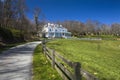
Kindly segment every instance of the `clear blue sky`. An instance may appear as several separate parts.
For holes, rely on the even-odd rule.
[[[103,23],[110,24],[115,22],[120,23],[120,0],[26,0],[27,4],[27,5],[30,9],[30,10],[27,14],[30,19],[33,19],[33,14],[32,9],[35,7],[40,7],[42,9],[42,13],[44,13],[46,17],[47,20],[51,22],[53,21],[57,21],[72,20],[76,20],[84,22],[90,19],[93,20],[97,20]]]

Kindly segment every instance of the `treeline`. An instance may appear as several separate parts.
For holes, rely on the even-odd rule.
[[[45,21],[45,17],[42,13],[42,17],[40,14],[41,14],[41,9],[39,8],[34,8],[33,13],[34,19],[34,23],[29,20],[26,14],[29,9],[26,4],[25,0],[0,0],[0,41],[9,42],[15,42],[29,40],[36,38],[37,33],[41,31],[43,26],[47,21]],[[72,36],[80,37],[93,36],[97,36],[108,35],[113,36],[120,37],[120,24],[118,23],[114,23],[110,25],[100,23],[99,21],[95,21],[89,20],[83,23],[84,22],[76,21],[72,20],[74,21],[66,20],[68,21],[64,21],[60,22],[61,21],[56,22],[57,24],[61,24],[65,27],[71,32],[72,32]],[[43,20],[39,21],[40,15],[43,19]]]
[[[61,24],[65,27],[71,32],[72,32],[72,35],[78,37],[92,36],[96,36],[94,37],[99,36],[105,35],[109,36],[107,35],[113,36],[120,37],[120,24],[118,23],[114,23],[110,25],[105,24],[101,23],[98,21],[89,20],[85,22],[84,23],[79,21],[69,21],[57,22],[55,23]]]
[[[0,0],[0,41],[11,42],[11,41],[15,42],[13,41],[29,40],[35,36],[37,31],[38,31],[38,27],[36,30],[36,24],[35,24],[29,20],[26,14],[26,13],[29,9],[26,4],[25,0]],[[38,26],[38,17],[36,20]],[[33,15],[34,17],[34,14]]]

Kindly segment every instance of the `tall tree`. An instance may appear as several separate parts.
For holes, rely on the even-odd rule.
[[[24,19],[26,15],[25,14],[25,13],[27,9],[25,2],[25,0],[18,0],[17,7],[18,19],[19,22],[21,26],[20,30],[21,29],[22,32],[24,26],[21,25],[24,24]]]
[[[110,33],[110,27],[108,25],[104,24],[102,24],[101,27],[101,33],[105,35],[111,34]]]
[[[3,4],[4,3],[3,13],[4,15],[3,14],[4,19],[4,23],[6,27],[10,26],[10,22],[12,18],[13,13],[12,12],[12,0],[4,0]]]
[[[38,29],[39,23],[39,21],[38,21],[41,10],[39,7],[36,7],[34,10],[34,16],[36,28],[37,33],[39,29],[39,27]]]
[[[3,21],[3,2],[0,0],[0,27],[2,27]]]
[[[120,36],[120,24],[116,23],[115,23],[111,25],[111,30],[114,35]]]
[[[88,34],[94,34],[95,32],[95,27],[96,27],[93,21],[92,20],[88,20],[85,25],[86,25]]]

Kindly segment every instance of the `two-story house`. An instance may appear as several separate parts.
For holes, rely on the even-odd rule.
[[[43,36],[47,38],[70,38],[71,36],[71,32],[67,32],[69,31],[61,25],[55,24],[51,24],[49,23],[45,25],[44,26],[42,30]]]

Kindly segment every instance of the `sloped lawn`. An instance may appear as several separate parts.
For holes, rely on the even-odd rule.
[[[55,40],[48,43],[47,46],[53,49],[54,49],[66,58],[73,61],[77,61],[81,63],[82,64],[82,68],[88,71],[92,74],[96,76],[101,80],[120,80],[120,41],[110,40],[101,40],[97,41],[93,40],[94,41],[86,40],[87,41],[83,40],[72,40],[62,39],[60,40]]]

